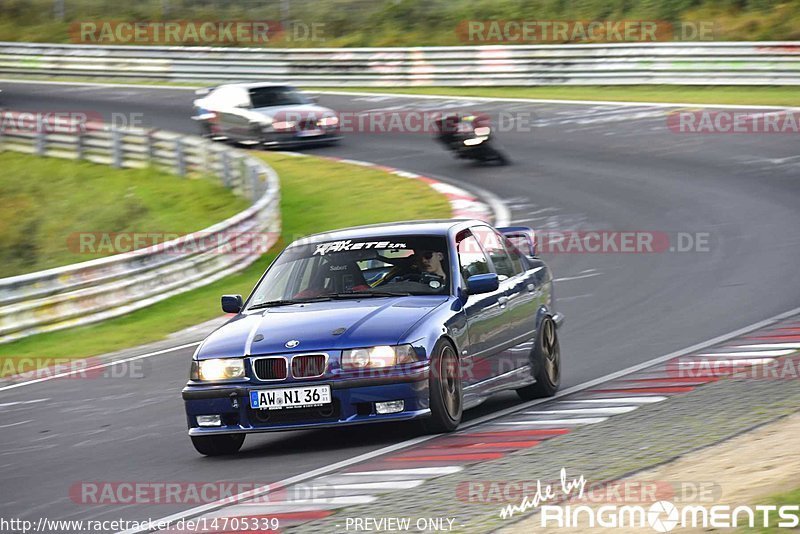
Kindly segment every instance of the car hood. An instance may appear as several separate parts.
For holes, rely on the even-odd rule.
[[[328,108],[314,104],[302,104],[298,105],[274,106],[263,108],[256,108],[249,111],[254,114],[273,120],[287,121],[285,120],[296,121],[306,120],[310,118],[318,120],[326,116],[332,116],[336,114]]]
[[[252,313],[237,316],[207,337],[198,349],[197,357],[201,359],[281,353],[332,350],[378,345],[393,345],[399,343],[406,332],[437,307],[447,301],[447,297],[426,296],[416,297],[372,298],[353,301],[327,301],[275,307]],[[299,341],[298,345],[289,349],[285,345],[291,340]]]

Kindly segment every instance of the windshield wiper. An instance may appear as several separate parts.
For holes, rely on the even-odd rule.
[[[251,310],[280,306],[298,304],[321,301],[330,300],[330,296],[325,295],[320,297],[297,299],[281,299],[263,302],[251,305],[246,309]]]
[[[316,297],[297,299],[281,299],[268,301],[255,304],[248,307],[247,310],[254,310],[272,307],[289,305],[324,301],[336,299],[361,298],[366,297],[381,297],[404,296],[411,296],[413,294],[406,292],[370,291],[355,291],[357,292],[337,293],[326,294]]]
[[[327,295],[332,298],[349,298],[372,297],[380,297],[403,296],[412,296],[412,294],[408,292],[373,291],[353,291],[355,292],[335,293]]]
[[[248,310],[262,309],[265,308],[277,306],[289,305],[299,303],[295,300],[284,300],[275,300],[258,303],[252,305],[248,307]]]

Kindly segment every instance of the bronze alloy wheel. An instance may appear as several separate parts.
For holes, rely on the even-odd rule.
[[[552,318],[548,316],[543,319],[538,331],[534,348],[531,354],[531,369],[536,382],[516,390],[518,395],[524,400],[554,396],[560,385],[560,349],[556,325]]]
[[[449,417],[454,420],[460,418],[461,412],[461,391],[458,360],[453,349],[449,344],[445,344],[441,349],[439,361],[440,363],[440,384],[443,403]]]

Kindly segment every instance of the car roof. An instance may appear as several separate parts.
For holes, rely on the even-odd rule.
[[[243,82],[239,83],[233,83],[221,84],[215,88],[226,87],[233,87],[245,89],[249,89],[265,87],[294,87],[291,83],[278,82]]]
[[[433,220],[403,221],[366,225],[346,228],[310,235],[294,242],[290,246],[327,241],[367,238],[384,235],[433,235],[446,236],[452,231],[456,231],[479,224],[489,224],[476,219],[435,219]]]

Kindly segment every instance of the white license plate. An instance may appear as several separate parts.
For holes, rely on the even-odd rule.
[[[323,131],[320,129],[312,129],[308,130],[302,130],[297,132],[296,135],[298,137],[307,137],[318,136],[323,134]]]
[[[261,409],[272,410],[288,408],[300,408],[324,406],[331,403],[331,389],[329,385],[323,385],[319,386],[311,386],[287,388],[282,388],[258,390],[250,391],[250,406],[254,409]]]

